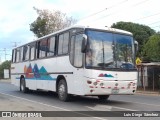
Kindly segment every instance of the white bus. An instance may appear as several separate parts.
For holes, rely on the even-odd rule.
[[[75,26],[53,33],[26,44],[13,49],[12,54],[11,75],[11,79],[13,84],[19,86],[20,91],[25,93],[31,90],[41,90],[52,91],[57,92],[60,100],[65,101],[69,99],[71,95],[96,96],[101,100],[106,100],[111,95],[120,94],[127,95],[134,94],[136,90],[137,86],[137,71],[135,65],[135,46],[132,34],[126,31],[110,28],[101,28],[78,26]]]

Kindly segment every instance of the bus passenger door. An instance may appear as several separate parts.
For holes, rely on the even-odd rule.
[[[25,62],[25,68],[24,66],[25,75],[26,85],[29,89],[36,90],[36,85],[35,70],[35,59],[36,55],[35,57],[36,53],[36,43],[34,42],[35,43],[31,43],[23,48],[24,52],[23,52],[25,56],[24,55],[24,60],[27,60],[27,62]]]
[[[73,35],[71,38],[71,42],[70,57],[70,61],[74,68],[73,69],[73,74],[74,90],[74,94],[77,94],[81,95],[83,94],[83,90],[85,90],[81,87],[83,87],[83,61],[82,63],[83,59],[83,53],[81,51],[81,47],[83,38],[83,34],[79,33],[80,34]]]

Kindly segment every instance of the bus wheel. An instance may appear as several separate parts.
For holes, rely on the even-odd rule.
[[[26,93],[30,90],[26,87],[25,79],[23,78],[22,78],[20,80],[20,91],[24,92],[22,93]]]
[[[109,95],[100,95],[98,96],[99,100],[104,101],[106,101],[109,97]]]
[[[69,100],[69,96],[68,92],[67,85],[66,81],[63,79],[61,79],[58,84],[58,89],[57,93],[58,91],[58,96],[61,101],[65,101],[65,102]]]

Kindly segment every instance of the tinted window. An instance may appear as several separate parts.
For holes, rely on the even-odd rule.
[[[15,62],[16,54],[16,50],[13,50],[12,53],[12,62],[14,63]]]
[[[21,47],[20,56],[20,61],[23,61],[23,47]]]
[[[60,35],[59,36],[59,40],[58,49],[58,53],[59,55],[68,53],[68,49],[69,37],[69,33],[68,32]]]
[[[74,55],[75,43],[75,36],[72,36],[71,41],[70,54],[70,61],[73,66],[74,64]]]
[[[78,34],[80,35],[72,36],[71,41],[70,57],[70,60],[71,64],[75,66],[76,67],[82,67],[82,54],[81,50],[82,40],[83,36],[82,38],[82,34]]]
[[[38,53],[38,58],[42,58],[46,57],[46,53],[47,45],[47,40],[41,40],[43,41],[39,41],[38,48],[39,48]]]
[[[63,34],[59,36],[59,41],[58,48],[58,52],[59,56],[61,54],[63,54]]]
[[[81,49],[82,41],[83,37],[82,34],[78,34],[80,35],[76,35],[75,42],[75,48],[74,61],[74,65],[77,67],[82,67],[82,54]]]
[[[88,48],[86,54],[86,66],[89,67],[87,66],[98,67],[102,67],[104,65],[107,67],[111,67],[113,63],[113,50],[112,46],[113,42],[113,37],[112,33],[105,32],[101,31],[94,31],[90,30],[92,31],[87,31],[88,39],[89,39],[89,43]]]
[[[27,45],[23,47],[23,60],[29,60],[29,45]]]
[[[19,62],[20,60],[20,51],[18,47],[16,55],[16,62]]]
[[[30,60],[34,60],[35,56],[35,44],[33,44],[30,49]]]
[[[64,35],[63,48],[63,54],[64,54],[68,53],[68,49],[69,37],[69,33],[65,33]]]
[[[54,56],[55,54],[55,37],[52,37],[48,39],[47,53],[47,56]]]

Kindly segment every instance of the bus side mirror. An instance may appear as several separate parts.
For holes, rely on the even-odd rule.
[[[138,51],[138,42],[136,40],[134,41],[135,53],[139,52]]]
[[[82,44],[81,48],[81,52],[84,53],[86,52],[87,44],[87,37],[84,33],[83,36]]]

